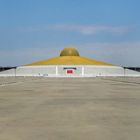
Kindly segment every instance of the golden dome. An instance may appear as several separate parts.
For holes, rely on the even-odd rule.
[[[46,60],[38,61],[39,62],[34,62],[30,64],[26,65],[27,66],[32,66],[47,65],[98,65],[102,66],[107,65],[107,66],[111,66],[113,65],[105,62],[104,62],[91,59],[82,57],[80,57],[79,52],[74,48],[65,48],[61,51],[60,56],[61,57],[57,57]]]
[[[65,48],[61,51],[60,56],[80,56],[78,51],[74,48]]]

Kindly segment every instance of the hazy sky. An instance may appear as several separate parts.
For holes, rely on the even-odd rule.
[[[27,64],[38,60],[47,59],[51,57],[58,56],[61,50],[65,47],[69,46],[73,46],[77,48],[82,56],[88,57],[112,63],[117,65],[128,66],[140,66],[140,0],[0,0],[0,66],[11,66]]]

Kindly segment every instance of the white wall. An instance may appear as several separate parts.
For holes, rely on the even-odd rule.
[[[124,71],[122,67],[112,66],[85,66],[84,69],[84,75],[87,76],[123,76],[124,75]]]
[[[16,71],[16,75],[19,76],[52,76],[56,75],[56,67],[54,66],[24,66],[22,67],[18,67]]]
[[[7,71],[0,72],[0,76],[39,76],[58,77],[83,77],[81,76],[87,77],[104,76],[140,76],[140,72],[138,72],[131,70],[125,69],[121,67],[115,66],[100,66],[84,65],[86,66],[80,65],[61,65],[55,66],[52,65],[48,66],[22,66],[15,69],[5,70]],[[73,74],[67,74],[65,68],[76,68]]]

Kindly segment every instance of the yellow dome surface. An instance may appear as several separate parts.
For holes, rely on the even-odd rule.
[[[80,56],[78,51],[74,48],[65,48],[61,51],[60,56]]]
[[[62,57],[58,57],[46,60],[35,62],[28,65],[28,66],[43,65],[106,65],[110,66],[112,65],[104,62],[99,61],[86,58],[77,56],[64,56]]]
[[[107,63],[95,60],[82,57],[80,57],[79,52],[74,48],[66,48],[62,50],[60,54],[60,57],[57,57],[46,60],[44,60],[32,63],[26,66],[31,66],[46,65],[105,65],[112,66],[112,65]]]

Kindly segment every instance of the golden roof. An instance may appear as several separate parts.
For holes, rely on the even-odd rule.
[[[26,66],[46,65],[106,65],[110,66],[112,65],[105,62],[95,60],[83,57],[80,57],[79,52],[74,48],[64,48],[66,49],[62,50],[59,57],[52,58],[47,60],[37,61],[39,62],[34,62]]]

